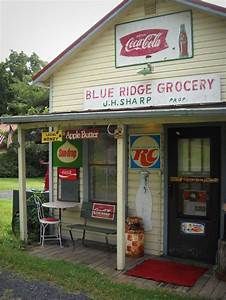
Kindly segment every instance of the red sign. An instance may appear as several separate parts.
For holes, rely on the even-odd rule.
[[[95,218],[99,219],[114,220],[115,210],[115,205],[111,204],[95,203],[93,203],[92,208],[92,217]]]
[[[77,170],[76,168],[58,168],[58,176],[61,180],[62,179],[70,181],[76,180],[78,179],[78,175]]]
[[[163,50],[167,48],[168,48],[168,46],[166,42],[166,38],[168,31],[169,30],[159,29],[146,29],[148,30],[137,31],[139,32],[134,32],[120,38],[120,41],[122,45],[122,49],[121,50],[120,55],[125,56],[140,56],[149,55]]]

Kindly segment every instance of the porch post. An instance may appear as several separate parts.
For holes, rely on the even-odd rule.
[[[125,126],[120,126],[116,131],[115,136],[117,139],[117,270],[123,270],[125,266],[125,183],[125,176],[126,178],[125,171],[125,151],[126,147],[125,138]]]
[[[20,225],[20,239],[26,242],[27,240],[27,215],[26,194],[26,177],[25,156],[25,137],[24,130],[20,127],[18,125],[18,141],[19,145],[18,150],[18,167],[19,187],[19,205]]]

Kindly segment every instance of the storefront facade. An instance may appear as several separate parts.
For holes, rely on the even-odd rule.
[[[145,220],[145,253],[157,255],[164,254],[214,263],[216,256],[218,239],[224,236],[224,214],[222,206],[226,198],[226,76],[226,11],[212,6],[204,6],[198,2],[194,5],[189,1],[144,0],[124,1],[34,77],[34,83],[50,86],[50,115],[28,117],[2,118],[3,122],[17,123],[22,131],[27,128],[49,126],[53,131],[60,130],[64,133],[64,142],[78,141],[82,146],[82,157],[80,165],[67,166],[77,168],[77,188],[71,191],[76,194],[75,201],[101,201],[117,203],[118,215],[118,236],[110,242],[117,243],[118,261],[118,268],[123,269],[124,242],[123,238],[125,215],[137,215],[139,205],[143,206],[142,216]],[[59,165],[52,163],[52,200],[60,198],[59,179]],[[143,171],[147,172],[149,195],[145,192],[146,202],[139,204],[138,192],[141,185]],[[79,222],[80,209],[73,209],[64,213],[65,221],[69,223]],[[89,239],[100,240],[98,235],[90,234]],[[21,166],[25,163],[21,153]],[[54,144],[50,148],[54,153]]]

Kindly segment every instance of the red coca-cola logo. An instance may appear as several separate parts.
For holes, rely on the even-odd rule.
[[[162,29],[146,29],[148,30],[144,30],[136,32],[131,33],[119,39],[122,45],[120,55],[125,56],[146,56],[163,50],[169,47],[166,41],[166,37],[168,32],[168,30]]]
[[[78,176],[76,168],[58,168],[58,175],[60,179],[68,180],[70,181],[75,180],[79,177]]]

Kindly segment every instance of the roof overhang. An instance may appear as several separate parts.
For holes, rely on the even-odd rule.
[[[74,112],[56,113],[37,115],[15,116],[1,117],[0,119],[1,123],[8,124],[18,124],[25,128],[56,126],[57,123],[61,128],[68,122],[75,122],[83,125],[92,123],[93,125],[111,123],[131,124],[131,120],[139,120],[143,123],[149,119],[161,123],[161,119],[172,121],[172,120],[179,121],[182,117],[182,121],[186,118],[195,118],[199,122],[208,122],[208,118],[217,121],[226,121],[226,107],[213,107],[173,108],[162,108],[147,110],[143,109],[139,110],[115,111],[80,112]]]

